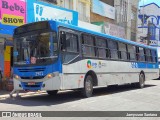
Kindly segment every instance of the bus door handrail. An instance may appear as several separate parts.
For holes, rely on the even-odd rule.
[[[73,61],[74,60],[80,56],[78,54],[77,56],[68,62],[66,63],[63,64],[66,65]]]

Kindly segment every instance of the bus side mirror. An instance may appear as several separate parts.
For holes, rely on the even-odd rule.
[[[66,50],[66,36],[65,32],[60,32],[60,36],[61,44],[61,50],[64,51]]]

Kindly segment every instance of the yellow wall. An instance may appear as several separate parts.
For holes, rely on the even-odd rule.
[[[10,67],[11,68],[10,64],[11,58],[11,47],[10,46],[6,46],[6,48],[4,52],[4,75],[7,77],[11,76],[10,75],[10,69],[11,71]]]
[[[4,52],[4,61],[10,61],[11,57],[11,47],[10,46],[6,46],[6,48]]]

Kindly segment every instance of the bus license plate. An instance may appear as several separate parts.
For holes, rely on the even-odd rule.
[[[28,85],[35,85],[35,82],[29,82]]]

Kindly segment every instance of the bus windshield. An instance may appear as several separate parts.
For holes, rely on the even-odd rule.
[[[25,65],[23,64],[29,65],[33,65],[41,64],[39,65],[50,63],[57,59],[57,44],[56,33],[54,32],[44,32],[46,33],[34,34],[33,34],[21,37],[16,37],[14,40],[14,65]]]

